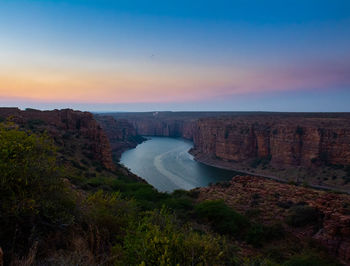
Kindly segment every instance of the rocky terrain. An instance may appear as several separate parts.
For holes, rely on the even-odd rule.
[[[99,124],[97,123],[92,114],[88,112],[74,111],[70,109],[47,111],[42,111],[31,109],[27,109],[23,111],[17,108],[0,108],[0,117],[3,121],[8,120],[24,127],[38,131],[46,132],[53,137],[56,143],[61,148],[61,152],[65,154],[65,157],[81,157],[82,161],[86,157],[100,163],[107,169],[114,169],[115,166],[112,159],[110,143],[106,135]]]
[[[198,201],[222,199],[230,206],[242,214],[253,216],[255,220],[267,225],[279,223],[288,231],[304,243],[310,239],[312,239],[324,246],[333,254],[343,261],[346,264],[350,264],[350,196],[345,194],[337,194],[293,185],[285,184],[270,180],[258,177],[246,176],[237,176],[229,182],[197,189],[199,194]],[[288,218],[296,216],[293,224],[288,223]],[[314,210],[315,214],[313,220],[311,213],[305,210]],[[297,214],[294,210],[298,210]]]

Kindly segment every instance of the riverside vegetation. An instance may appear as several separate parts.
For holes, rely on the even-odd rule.
[[[336,261],[328,258],[326,252],[313,243],[303,244],[304,251],[298,247],[299,243],[288,235],[280,225],[266,226],[252,220],[248,214],[244,215],[240,214],[220,200],[198,201],[196,191],[175,191],[171,194],[159,192],[130,173],[119,165],[113,170],[109,170],[92,158],[67,155],[69,145],[73,145],[69,135],[62,137],[64,146],[60,145],[42,130],[38,130],[36,125],[19,126],[13,123],[3,122],[0,127],[0,245],[4,254],[0,259],[7,265],[339,265]],[[309,222],[309,214],[315,215],[312,209],[294,213],[305,217],[291,217],[291,223]],[[265,244],[276,243],[285,249],[265,250]]]

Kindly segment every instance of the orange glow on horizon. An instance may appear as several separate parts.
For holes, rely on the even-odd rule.
[[[136,64],[126,65],[124,69],[116,67],[107,67],[103,68],[99,65],[84,67],[82,63],[79,67],[45,66],[25,65],[21,67],[0,65],[0,98],[21,98],[39,101],[54,101],[110,103],[149,102],[175,102],[212,99],[228,95],[261,93],[265,92],[282,91],[310,88],[326,88],[335,84],[348,84],[348,80],[341,81],[335,73],[324,74],[327,70],[309,68],[307,73],[304,68],[288,70],[284,69],[241,69],[237,67],[215,68],[210,68],[202,66],[189,66],[140,64],[137,68]]]

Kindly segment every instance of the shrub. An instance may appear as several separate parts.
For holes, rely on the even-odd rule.
[[[52,229],[74,223],[75,206],[72,194],[62,181],[62,171],[56,166],[56,152],[51,140],[47,136],[34,134],[29,131],[22,131],[12,125],[0,125],[0,193],[1,197],[0,204],[0,227],[7,229],[0,231],[0,246],[6,248],[17,249],[24,251],[29,245],[30,236],[35,235],[37,229],[43,232],[46,227]]]
[[[112,237],[118,236],[120,237],[127,226],[129,222],[129,220],[133,218],[136,213],[136,209],[135,205],[133,201],[129,201],[122,199],[119,192],[109,193],[104,192],[100,189],[99,191],[91,195],[86,199],[85,203],[87,207],[86,210],[86,221],[89,224],[95,225],[98,229],[100,233],[102,233],[105,239],[108,239],[113,242]]]
[[[304,129],[302,127],[298,126],[297,126],[296,130],[296,134],[301,135],[303,135],[304,131]]]
[[[311,254],[304,254],[302,255],[297,255],[292,258],[284,263],[283,262],[283,266],[329,266],[335,265],[333,266],[340,265],[338,264],[333,262],[326,259],[321,258],[317,255]]]
[[[243,229],[248,227],[249,225],[248,219],[236,212],[225,204],[222,200],[216,200],[212,201],[206,201],[202,202],[195,206],[195,214],[201,219],[206,220],[212,224],[214,230],[222,234],[228,234],[236,236],[241,235]]]
[[[27,121],[27,124],[28,128],[33,130],[34,129],[39,126],[44,125],[46,125],[46,122],[42,120],[38,119],[31,119]]]
[[[114,247],[114,254],[117,258],[117,265],[223,265],[227,262],[232,261],[232,251],[230,252],[230,246],[220,237],[207,234],[201,235],[186,227],[180,227],[177,223],[173,215],[164,209],[157,211],[148,212],[139,223],[133,223],[129,229],[123,243]]]
[[[319,221],[320,217],[320,213],[318,209],[310,206],[305,206],[300,205],[302,206],[295,206],[290,209],[290,213],[287,217],[287,223],[292,226],[296,227],[300,227],[308,225],[317,223]]]
[[[261,247],[264,243],[275,239],[279,239],[283,237],[284,235],[284,230],[282,226],[283,225],[277,224],[270,226],[266,226],[259,224],[255,224],[251,226],[247,232],[246,236],[246,240],[247,242],[255,247]]]

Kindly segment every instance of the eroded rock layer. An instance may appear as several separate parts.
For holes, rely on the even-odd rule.
[[[215,118],[209,118],[199,119],[195,125],[193,137],[194,145],[194,152],[201,154],[205,154],[222,160],[240,162],[250,160],[256,158],[266,158],[270,161],[272,165],[281,166],[309,166],[322,163],[338,165],[350,165],[350,120],[348,116],[334,118],[304,117],[294,117],[278,115],[271,116],[268,115],[264,116],[254,116]]]

